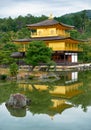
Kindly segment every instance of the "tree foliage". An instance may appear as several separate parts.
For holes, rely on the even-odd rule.
[[[16,63],[12,63],[10,66],[10,72],[11,76],[16,76],[18,72],[18,65]]]
[[[12,53],[17,51],[17,48],[14,44],[8,43],[6,44],[1,48],[0,53],[0,64],[3,65],[8,65],[14,62],[15,59],[11,57],[11,55]]]
[[[84,43],[79,45],[82,49],[83,47],[83,52],[79,53],[79,59],[80,61],[85,63],[86,62],[91,62],[91,43],[89,41],[88,43]]]
[[[38,65],[41,64],[46,63],[47,65],[50,61],[51,62],[52,49],[46,46],[46,44],[42,41],[34,41],[30,43],[29,46],[29,47],[26,53],[26,62],[31,65],[33,66],[33,68]]]

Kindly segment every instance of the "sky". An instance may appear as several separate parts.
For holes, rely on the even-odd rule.
[[[61,16],[65,14],[77,12],[84,10],[91,10],[91,0],[0,0],[0,18],[10,17],[14,18],[20,16],[20,15],[25,16],[28,14],[30,14],[34,16],[39,16],[44,15],[49,16],[50,14],[54,14],[52,15],[57,17],[60,16]]]

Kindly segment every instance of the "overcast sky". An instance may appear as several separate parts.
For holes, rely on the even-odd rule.
[[[13,18],[20,16],[18,15],[26,16],[27,14],[31,14],[35,16],[39,16],[43,15],[50,16],[48,15],[53,14],[53,16],[61,16],[68,13],[72,13],[87,9],[91,9],[91,0],[0,0],[0,18],[3,18],[11,16]]]

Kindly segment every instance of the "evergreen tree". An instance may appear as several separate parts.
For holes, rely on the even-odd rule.
[[[47,63],[45,64],[49,64],[51,61],[52,49],[46,46],[46,44],[42,41],[33,41],[33,42],[29,44],[29,47],[26,53],[26,62],[30,65],[32,65],[32,69],[36,66],[40,64]]]
[[[12,63],[10,66],[10,72],[11,76],[16,76],[18,72],[18,65],[16,63]]]

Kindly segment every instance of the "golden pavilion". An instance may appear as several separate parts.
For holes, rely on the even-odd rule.
[[[45,43],[48,47],[52,48],[53,52],[52,56],[52,60],[53,60],[57,63],[59,64],[64,63],[77,63],[78,61],[78,53],[81,51],[78,46],[79,43],[82,42],[82,41],[74,39],[70,37],[70,33],[68,31],[74,28],[74,26],[70,26],[59,22],[55,20],[52,16],[51,14],[50,17],[46,20],[33,24],[30,24],[26,26],[29,30],[30,28],[31,33],[31,37],[28,39],[22,39],[14,40],[14,43],[17,44],[18,44],[19,48],[19,53],[23,54],[24,55],[28,46],[28,44],[32,42],[33,41],[40,41],[40,40],[45,42]]]

